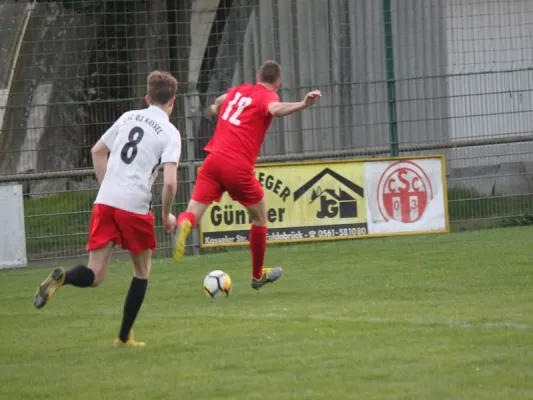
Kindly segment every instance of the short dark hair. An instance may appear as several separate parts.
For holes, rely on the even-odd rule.
[[[277,62],[270,60],[264,62],[260,69],[258,74],[259,76],[259,81],[265,83],[273,84],[277,82],[281,77],[281,67]]]
[[[148,75],[147,82],[147,93],[150,97],[153,103],[163,105],[169,102],[176,94],[178,83],[176,79],[170,73],[158,70],[154,70]]]

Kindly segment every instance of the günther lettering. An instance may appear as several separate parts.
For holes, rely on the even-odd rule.
[[[247,225],[251,224],[251,219],[246,210],[240,209],[233,209],[233,205],[225,205],[223,209],[220,205],[213,205],[210,212],[210,219],[212,224],[217,227],[223,224],[226,225]],[[269,223],[284,222],[286,208],[269,208],[267,211],[267,219]]]

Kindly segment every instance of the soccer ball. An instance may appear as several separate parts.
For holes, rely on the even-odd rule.
[[[232,285],[231,279],[229,275],[223,271],[219,270],[214,270],[209,273],[205,278],[203,283],[204,293],[208,296],[213,299],[219,296],[223,295],[226,297],[228,297],[231,291]]]

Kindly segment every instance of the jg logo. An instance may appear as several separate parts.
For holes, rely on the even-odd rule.
[[[334,218],[339,216],[341,218],[353,218],[357,217],[357,203],[356,199],[341,188],[338,189],[338,193],[331,189],[322,190],[319,186],[312,194],[310,203],[312,203],[319,199],[320,203],[319,209],[316,215],[319,219],[328,218]]]
[[[310,204],[317,202],[319,207],[315,217],[320,219],[345,218],[356,218],[358,215],[358,206],[356,198],[345,189],[347,189],[361,197],[365,197],[363,188],[328,168],[326,168],[294,192],[294,200],[297,200],[310,190],[312,190],[310,200]],[[323,189],[318,183],[326,174],[335,179],[338,183],[335,188],[329,188]]]

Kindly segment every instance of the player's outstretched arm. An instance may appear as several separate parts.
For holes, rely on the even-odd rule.
[[[177,163],[172,162],[164,163],[164,170],[162,198],[162,217],[163,223],[168,232],[170,232],[174,230],[176,223],[175,216],[171,212],[171,207],[174,201],[177,190]]]
[[[268,109],[269,113],[275,117],[282,117],[293,113],[309,107],[318,101],[321,96],[321,92],[318,90],[310,91],[301,102],[273,102],[268,105]]]
[[[106,173],[108,160],[108,154],[110,150],[105,143],[101,138],[93,147],[91,150],[91,154],[94,168],[97,179],[100,185],[103,180]]]

